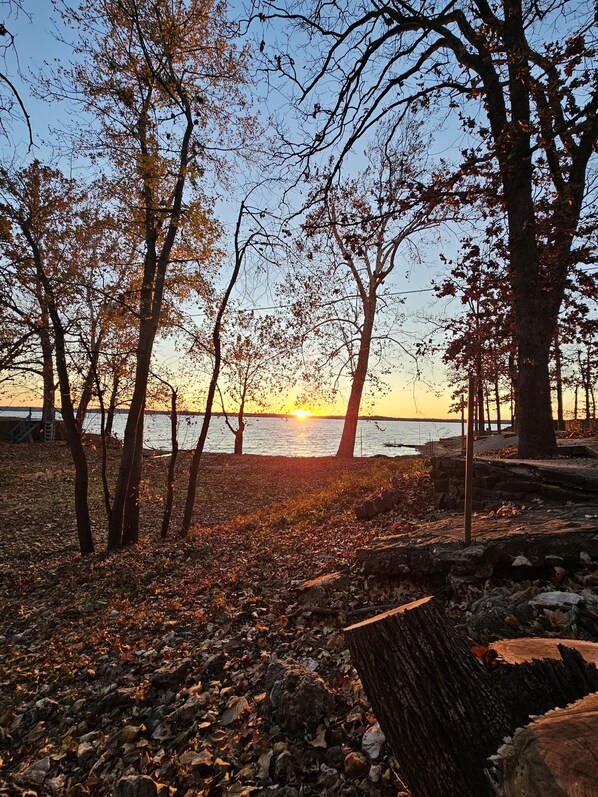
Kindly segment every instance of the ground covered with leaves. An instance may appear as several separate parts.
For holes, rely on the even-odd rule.
[[[355,564],[354,551],[396,524],[403,528],[430,509],[431,491],[423,460],[416,458],[375,458],[343,464],[331,459],[207,456],[202,470],[197,525],[190,540],[157,539],[166,459],[147,459],[142,543],[134,549],[111,555],[100,552],[84,559],[78,557],[71,509],[72,473],[65,448],[58,446],[3,446],[0,451],[2,485],[0,564],[1,581],[0,674],[0,795],[116,795],[120,797],[226,795],[348,795],[396,796],[404,790],[345,647],[342,627],[377,606],[396,605],[422,595],[411,583],[364,578]],[[401,497],[395,509],[369,522],[356,521],[353,507],[369,493],[392,484]],[[91,451],[92,503],[98,549],[105,538],[98,454]]]

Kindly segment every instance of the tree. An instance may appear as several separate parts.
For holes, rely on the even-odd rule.
[[[262,411],[270,407],[274,398],[290,388],[297,377],[297,369],[292,366],[297,354],[298,341],[283,320],[270,314],[259,315],[254,311],[239,310],[231,314],[225,325],[222,370],[223,390],[219,391],[226,424],[234,436],[234,453],[238,455],[243,453],[244,432],[246,427],[245,413],[249,405]],[[232,423],[230,404],[234,407],[236,426]]]
[[[38,298],[42,347],[44,339],[52,334],[55,363],[60,389],[62,417],[75,469],[75,509],[81,554],[94,552],[88,502],[88,466],[79,428],[76,422],[71,387],[67,338],[68,332],[62,307],[69,302],[65,296],[65,286],[76,280],[78,262],[75,231],[79,222],[77,208],[81,206],[84,196],[74,181],[65,179],[59,171],[48,168],[35,161],[31,166],[12,174],[0,169],[0,212],[10,225],[0,244],[6,261],[15,268],[15,279],[26,276],[25,287]]]
[[[307,14],[266,4],[261,18],[293,20],[319,49],[313,67],[303,80],[293,59],[278,56],[272,64],[300,85],[301,102],[313,99],[316,133],[301,153],[309,161],[319,152],[338,145],[338,163],[389,113],[404,112],[415,104],[429,109],[436,98],[461,115],[465,128],[478,136],[476,144],[463,152],[463,161],[447,188],[455,185],[463,174],[485,177],[497,166],[502,200],[508,222],[508,277],[512,291],[518,355],[519,412],[519,456],[532,457],[551,455],[557,450],[551,412],[549,351],[572,260],[572,247],[582,210],[589,163],[598,133],[598,90],[593,71],[593,9],[561,0],[551,4],[523,4],[522,0],[501,0],[495,6],[479,0],[463,5],[430,6],[424,1],[390,0],[384,4],[312,3]],[[544,205],[545,217],[541,221],[535,192],[542,181],[536,179],[540,173],[550,181],[550,201]],[[485,114],[488,123],[480,125],[479,114]]]
[[[215,133],[220,141],[234,120],[242,126],[240,88],[246,78],[244,53],[239,53],[233,41],[235,30],[226,17],[225,8],[208,0],[105,0],[99,4],[83,5],[80,10],[69,7],[65,15],[79,31],[80,39],[76,49],[82,60],[72,66],[61,86],[70,83],[72,95],[97,117],[99,129],[97,151],[110,160],[133,199],[129,207],[144,243],[138,303],[138,331],[135,382],[131,398],[111,516],[109,534],[109,549],[137,542],[139,527],[139,486],[141,475],[144,412],[153,346],[159,328],[171,257],[185,217],[204,200],[198,185],[209,163],[211,138]],[[206,254],[213,240],[212,226],[204,213]]]
[[[487,226],[483,235],[478,233],[462,241],[460,256],[455,264],[443,257],[445,264],[450,267],[450,276],[435,286],[438,297],[459,297],[464,312],[453,316],[444,315],[439,325],[445,337],[443,344],[443,361],[449,366],[453,384],[458,384],[464,392],[470,374],[475,377],[476,391],[476,430],[482,432],[490,427],[490,412],[486,421],[485,406],[489,404],[489,397],[492,393],[499,425],[501,421],[501,386],[506,380],[509,385],[509,392],[516,396],[517,386],[511,366],[515,359],[514,336],[514,322],[510,287],[507,281],[503,227],[499,220],[493,219]]]
[[[325,297],[331,300],[327,307],[328,312],[316,323],[327,339],[331,339],[331,328],[341,329],[342,343],[334,352],[343,352],[344,366],[350,373],[350,391],[337,457],[353,457],[360,409],[374,342],[383,348],[391,336],[381,332],[378,318],[380,306],[392,304],[391,292],[386,284],[401,262],[411,240],[438,226],[449,215],[445,206],[438,206],[434,198],[422,194],[422,176],[425,169],[425,144],[414,121],[405,125],[399,146],[392,150],[386,149],[383,139],[368,149],[368,165],[359,176],[322,191],[328,179],[325,175],[308,202],[312,208],[303,227],[308,239],[306,244],[300,244],[307,258],[326,274],[320,282]]]

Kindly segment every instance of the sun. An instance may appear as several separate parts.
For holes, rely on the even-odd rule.
[[[296,409],[289,412],[289,416],[290,415],[297,418],[304,419],[312,416],[312,412],[308,410],[304,409]]]

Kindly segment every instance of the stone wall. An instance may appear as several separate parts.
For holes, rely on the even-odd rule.
[[[559,503],[598,503],[598,469],[594,468],[586,477],[580,472],[583,468],[563,470],[532,464],[511,463],[505,460],[486,460],[476,459],[474,463],[474,475],[473,506],[475,510],[492,509],[506,501],[529,502],[535,499]],[[461,457],[433,457],[431,476],[434,487],[437,508],[462,510],[464,501],[465,460]]]

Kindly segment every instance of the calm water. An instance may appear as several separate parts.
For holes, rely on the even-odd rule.
[[[244,452],[250,454],[289,456],[330,456],[336,453],[342,430],[342,421],[312,417],[306,418],[248,418],[244,439]],[[359,421],[355,450],[355,456],[371,456],[377,454],[398,456],[418,453],[415,448],[387,448],[384,443],[399,443],[413,446],[422,445],[440,438],[461,434],[459,423],[422,421],[368,421]],[[167,415],[147,413],[145,425],[145,446],[170,451],[170,421]],[[214,417],[212,421],[205,451],[216,453],[232,453],[234,438],[221,417]],[[179,420],[179,445],[183,450],[195,447],[203,416],[183,416]],[[89,412],[85,426],[87,432],[99,433],[100,423],[98,413]],[[114,417],[114,433],[122,439],[127,415],[119,413]],[[26,411],[5,409],[0,412],[6,415],[27,415]],[[39,417],[39,413],[34,412],[33,417]]]

